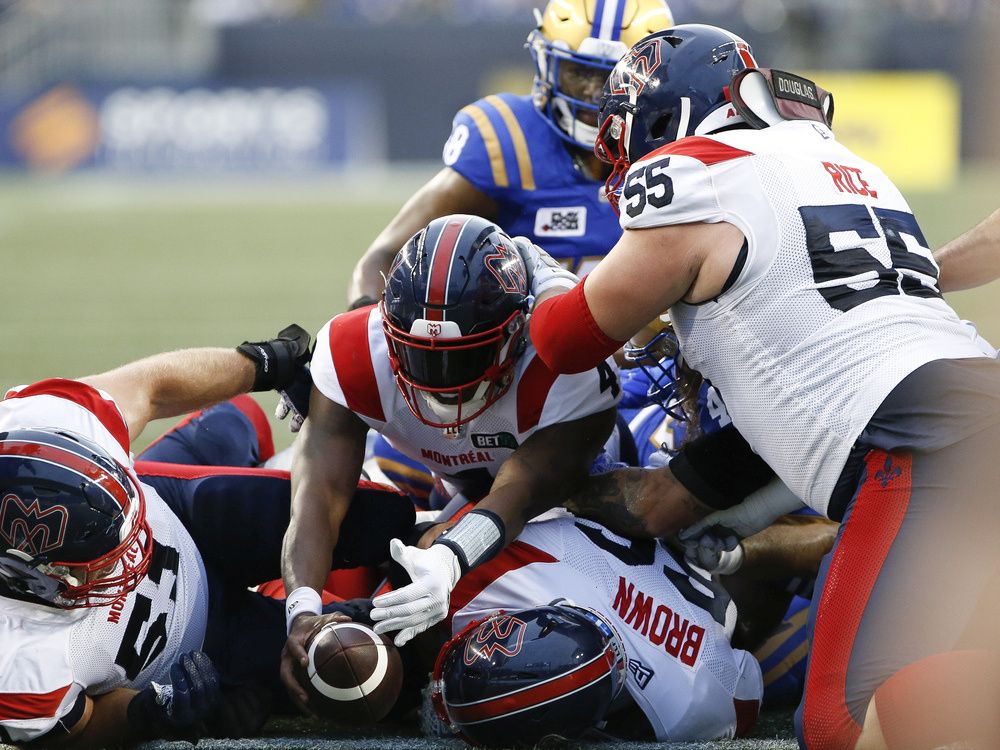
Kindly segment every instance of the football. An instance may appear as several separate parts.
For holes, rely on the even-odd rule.
[[[309,707],[320,716],[343,724],[362,725],[374,723],[385,717],[397,701],[402,683],[403,669],[399,653],[391,641],[376,633],[368,626],[353,622],[330,623],[318,631],[307,645],[308,662],[304,684],[309,695]]]

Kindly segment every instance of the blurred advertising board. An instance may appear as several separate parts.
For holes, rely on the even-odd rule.
[[[804,74],[835,95],[835,108],[833,128],[838,140],[863,158],[881,167],[902,190],[942,190],[952,185],[960,168],[960,91],[957,82],[946,74],[937,72],[814,71]]]
[[[56,172],[89,167],[136,172],[249,171],[299,171],[335,168],[384,160],[386,148],[381,105],[374,94],[357,86],[132,86],[110,87],[60,85],[16,101],[0,98],[0,166]]]

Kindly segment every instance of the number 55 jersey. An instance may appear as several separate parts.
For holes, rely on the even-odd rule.
[[[117,688],[143,688],[153,681],[169,683],[169,668],[182,652],[200,649],[205,635],[208,607],[206,572],[194,542],[177,517],[151,487],[139,482],[132,469],[127,425],[114,402],[108,395],[78,381],[53,379],[10,391],[0,405],[0,432],[21,427],[59,428],[77,433],[99,444],[128,471],[133,482],[141,488],[154,541],[149,570],[136,589],[107,606],[67,610],[0,596],[0,737],[18,743],[28,742],[52,730],[59,721],[70,727],[81,717],[85,695],[101,695]],[[58,541],[59,525],[52,508],[43,515],[11,494],[0,499],[0,518],[10,513],[26,532],[17,540],[24,552],[39,554],[42,547]],[[5,548],[13,541],[0,538]]]
[[[735,130],[711,136],[684,138],[654,151],[631,166],[621,195],[622,228],[635,229],[696,222],[730,222],[742,231],[746,239],[726,290],[715,299],[699,305],[675,304],[670,311],[686,360],[720,390],[735,425],[753,447],[800,498],[823,514],[853,444],[887,395],[909,374],[929,361],[990,356],[972,327],[964,324],[940,296],[937,266],[922,232],[901,193],[881,170],[838,143],[828,127],[815,122],[790,121],[760,130]]]

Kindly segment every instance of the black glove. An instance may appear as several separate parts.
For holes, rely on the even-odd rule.
[[[293,323],[278,333],[277,337],[269,341],[259,342],[244,342],[236,349],[254,363],[256,373],[251,391],[265,391],[275,389],[285,389],[294,383],[310,360],[310,335],[301,327]]]
[[[170,668],[170,685],[152,684],[138,693],[129,703],[127,709],[127,722],[136,735],[143,738],[163,737],[170,738],[197,739],[203,733],[203,723],[218,709],[220,698],[219,675],[210,658],[203,652],[197,651],[183,654]]]
[[[311,390],[313,384],[310,367],[306,363],[289,385],[278,391],[280,397],[274,412],[276,419],[283,420],[290,415],[289,428],[292,433],[298,432],[308,414]]]

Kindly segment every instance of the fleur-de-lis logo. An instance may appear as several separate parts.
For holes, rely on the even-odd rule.
[[[892,481],[901,476],[902,470],[897,466],[893,465],[892,459],[892,455],[887,455],[884,464],[883,468],[875,472],[875,479],[880,482],[883,489]]]

